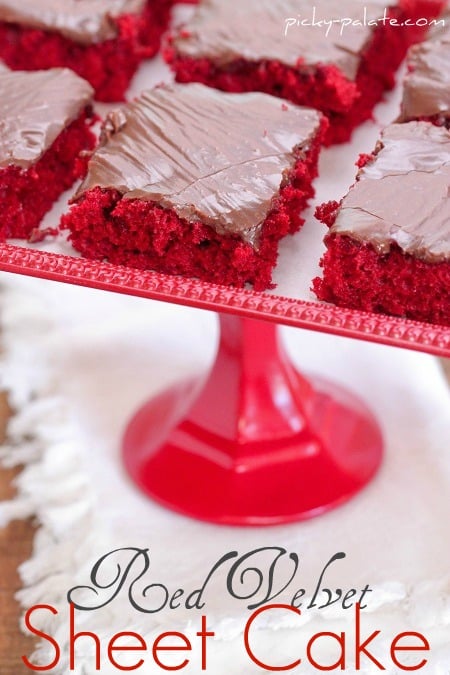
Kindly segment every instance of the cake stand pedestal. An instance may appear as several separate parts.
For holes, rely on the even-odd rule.
[[[305,519],[322,513],[349,499],[370,481],[380,464],[383,444],[381,432],[372,414],[359,399],[337,385],[318,378],[306,379],[294,369],[277,338],[277,327],[272,323],[222,314],[220,318],[221,330],[220,345],[214,366],[200,394],[186,412],[186,401],[191,399],[198,382],[179,383],[148,402],[133,418],[126,431],[123,443],[124,460],[129,474],[146,494],[168,507],[189,516],[217,523],[235,525],[263,525],[278,524]]]

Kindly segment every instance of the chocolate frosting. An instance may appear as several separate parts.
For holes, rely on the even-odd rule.
[[[141,12],[147,0],[0,0],[0,21],[15,23],[28,27],[41,29],[47,31],[57,32],[74,41],[83,44],[90,44],[115,38],[117,34],[117,27],[114,19],[123,14],[136,14]]]
[[[12,164],[26,169],[39,160],[50,147],[57,137],[80,113],[92,101],[93,89],[87,82],[68,69],[52,69],[47,71],[20,72],[0,71],[0,167],[4,168]]]
[[[355,79],[360,61],[360,55],[372,35],[374,27],[366,25],[356,26],[343,26],[337,23],[319,26],[292,25],[286,30],[288,19],[312,22],[337,20],[347,18],[364,22],[364,14],[366,10],[366,22],[383,16],[386,2],[377,0],[363,3],[359,0],[318,0],[312,3],[307,0],[246,0],[238,3],[227,0],[203,0],[193,17],[174,38],[174,46],[181,56],[196,58],[204,57],[222,67],[242,58],[248,61],[276,60],[290,67],[296,67],[300,61],[303,66],[315,66],[319,64],[335,64],[350,79]]]
[[[429,262],[438,262],[450,259],[450,132],[444,128],[435,126],[427,122],[411,122],[403,124],[394,124],[385,129],[375,159],[362,168],[356,183],[344,199],[336,221],[329,232],[348,236],[364,243],[370,243],[381,254],[388,253],[392,244],[396,243],[404,252]]]
[[[102,142],[89,163],[88,174],[75,199],[96,187],[117,189],[126,199],[138,199],[155,202],[163,207],[175,210],[179,217],[192,221],[200,221],[212,227],[220,234],[233,233],[256,246],[260,228],[273,204],[273,200],[301,152],[307,150],[313,136],[317,133],[321,117],[316,111],[291,105],[265,94],[226,94],[199,84],[163,86],[143,93],[140,98],[109,117],[103,129]]]
[[[441,18],[445,21],[445,27],[432,32],[429,40],[410,49],[408,57],[408,66],[410,71],[405,80],[404,91],[400,121],[405,121],[417,118],[439,115],[446,117],[450,116],[450,13]]]

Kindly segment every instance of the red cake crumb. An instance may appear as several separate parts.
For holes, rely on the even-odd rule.
[[[106,259],[113,263],[193,277],[212,282],[240,287],[250,282],[257,291],[271,287],[272,271],[277,259],[279,240],[286,235],[298,231],[305,221],[299,216],[314,193],[312,182],[317,175],[317,163],[321,142],[320,133],[311,146],[306,159],[299,160],[290,174],[286,185],[282,189],[263,225],[259,246],[257,250],[237,236],[220,236],[210,227],[200,222],[189,222],[181,218],[172,210],[164,209],[154,203],[125,199],[116,191],[97,188],[86,193],[70,214],[63,217],[61,225],[71,231],[70,239],[75,249],[87,257],[98,260]]]
[[[14,23],[0,22],[0,57],[12,70],[44,70],[55,67],[66,67],[70,68],[90,83],[95,90],[97,100],[107,102],[124,100],[126,91],[134,74],[142,60],[152,57],[159,51],[162,36],[169,23],[173,0],[148,0],[144,10],[140,15],[125,15],[117,18],[118,36],[114,39],[88,45],[80,44],[58,33],[31,28]]]
[[[373,159],[373,154],[361,153],[359,156],[357,161],[355,165],[359,168],[361,169],[362,168],[369,162]]]
[[[37,163],[26,169],[16,166],[10,166],[0,170],[0,192],[2,196],[0,223],[0,240],[3,241],[8,238],[28,238],[34,231],[33,238],[37,237],[35,231],[44,216],[63,192],[71,187],[76,180],[85,176],[87,165],[87,156],[83,156],[83,151],[92,149],[95,145],[96,139],[90,128],[92,120],[92,111],[86,110],[61,133],[53,144]]]
[[[28,238],[28,243],[40,243],[44,241],[48,238],[52,238],[56,237],[59,233],[59,228],[48,227],[43,229],[36,228],[31,231]]]
[[[339,207],[340,207],[340,202],[334,201],[330,201],[325,203],[318,206],[314,214],[316,218],[325,224],[329,227],[333,225],[336,219]]]
[[[186,56],[178,51],[176,45],[176,35],[171,37],[164,51],[164,56],[175,72],[178,82],[199,82],[229,92],[262,91],[291,101],[297,104],[313,107],[325,113],[331,122],[325,141],[326,145],[348,141],[354,129],[364,121],[372,117],[373,108],[382,98],[385,91],[392,88],[395,83],[395,73],[410,46],[423,38],[428,26],[412,26],[404,27],[392,26],[387,23],[377,27],[368,46],[361,54],[360,64],[354,81],[350,80],[336,66],[319,64],[315,67],[302,68],[301,60],[295,68],[274,60],[253,61],[242,58],[225,65],[215,63],[207,57]],[[414,23],[419,19],[432,19],[438,15],[444,3],[438,0],[405,1],[390,9],[389,16],[401,23],[408,19]]]

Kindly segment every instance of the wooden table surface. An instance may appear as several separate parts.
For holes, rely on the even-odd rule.
[[[32,672],[22,664],[21,654],[29,654],[33,647],[33,641],[22,635],[19,630],[20,609],[14,599],[14,594],[20,587],[20,581],[17,570],[19,564],[30,557],[32,550],[32,543],[34,528],[30,521],[17,521],[5,528],[0,528],[0,675],[20,675]],[[0,470],[0,501],[11,498],[14,493],[12,482],[18,471],[12,470]],[[0,441],[4,440],[7,419],[10,413],[6,396],[0,394]]]
[[[0,529],[0,675],[29,675],[32,671],[25,667],[21,660],[21,655],[29,655],[33,647],[33,641],[20,633],[19,626],[20,609],[14,599],[14,594],[20,587],[20,581],[16,570],[19,564],[31,556],[34,528],[32,522],[15,522],[5,529]],[[11,484],[17,472],[9,470],[0,470],[0,501],[11,497],[15,493]],[[3,437],[9,413],[6,396],[0,395],[0,438]],[[450,383],[450,358],[442,362]]]

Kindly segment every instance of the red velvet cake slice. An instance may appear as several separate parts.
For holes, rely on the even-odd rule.
[[[379,0],[319,0],[313,3],[303,0],[246,0],[237,4],[226,0],[203,0],[190,21],[171,37],[165,55],[175,72],[178,82],[199,82],[230,92],[261,91],[321,110],[331,121],[326,143],[342,142],[348,140],[353,129],[371,116],[374,105],[382,98],[383,92],[394,85],[394,73],[404,57],[409,46],[423,37],[427,29],[427,20],[437,15],[444,4],[443,0],[401,0],[390,7]],[[402,25],[408,19],[413,25]]]
[[[97,141],[90,129],[92,125],[92,102],[93,90],[88,83],[67,69],[54,69],[49,71],[27,72],[0,71],[0,188],[1,200],[0,223],[0,240],[15,237],[27,238],[63,191],[71,187],[75,180],[84,176],[87,162],[79,155],[85,150],[91,150]]]
[[[73,246],[87,257],[168,273],[179,274],[219,283],[241,286],[248,282],[259,290],[269,287],[280,238],[299,229],[303,223],[300,214],[313,194],[312,182],[317,173],[317,161],[326,121],[317,111],[286,104],[276,98],[260,93],[228,95],[199,84],[165,86],[143,93],[140,98],[109,117],[104,127],[101,144],[90,160],[87,176],[75,198],[71,212],[63,218],[62,226],[69,229]]]
[[[0,0],[0,55],[10,68],[22,70],[46,69],[54,67],[69,67],[92,84],[100,101],[121,101],[141,60],[155,55],[159,49],[162,34],[168,26],[173,0]]]
[[[445,128],[423,121],[391,125],[385,131],[373,156],[361,170],[353,187],[340,204],[330,203],[318,208],[318,217],[331,228],[326,238],[327,251],[321,263],[324,270],[323,278],[314,280],[314,289],[319,298],[345,307],[386,313],[450,326],[450,132]]]
[[[439,25],[432,31],[427,41],[411,48],[408,57],[408,74],[405,80],[400,121],[427,119],[438,125],[450,127],[450,11],[441,17]]]

